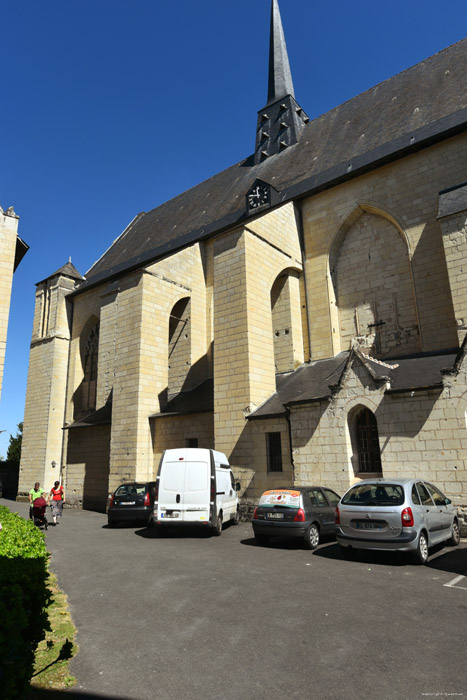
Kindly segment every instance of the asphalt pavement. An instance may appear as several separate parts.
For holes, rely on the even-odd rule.
[[[203,531],[189,531],[165,538],[156,537],[153,529],[131,526],[108,529],[104,514],[65,509],[62,523],[47,532],[47,546],[52,555],[51,566],[68,598],[78,635],[79,652],[70,665],[79,685],[62,696],[135,700],[274,700],[279,699],[414,700],[430,697],[467,697],[467,540],[457,548],[439,548],[431,554],[428,566],[416,566],[406,556],[383,553],[362,553],[354,560],[343,559],[334,540],[328,540],[312,553],[298,544],[273,541],[265,547],[256,546],[249,523],[226,527],[221,537],[210,537]],[[27,517],[28,506],[0,499],[0,503]]]

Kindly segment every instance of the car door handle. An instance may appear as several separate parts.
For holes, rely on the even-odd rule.
[[[177,494],[176,499],[176,503],[179,504],[180,502],[180,494]]]

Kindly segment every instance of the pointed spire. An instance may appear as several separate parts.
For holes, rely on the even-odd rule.
[[[268,104],[272,103],[288,95],[294,96],[294,90],[284,33],[278,4],[278,0],[272,0],[271,13],[270,45],[269,68]]]
[[[254,163],[257,164],[280,153],[298,142],[309,119],[307,115],[295,100],[294,90],[282,24],[277,0],[272,0],[271,15],[269,75],[268,98],[267,106],[258,112]]]

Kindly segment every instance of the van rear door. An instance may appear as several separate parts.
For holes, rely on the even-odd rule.
[[[211,472],[211,468],[209,463],[205,461],[193,461],[191,460],[186,462],[184,496],[183,500],[184,516],[184,520],[188,522],[208,522],[210,514]]]
[[[160,477],[158,505],[158,519],[162,522],[209,522],[210,506],[210,465],[205,461],[187,460],[182,456],[176,460],[163,462]]]

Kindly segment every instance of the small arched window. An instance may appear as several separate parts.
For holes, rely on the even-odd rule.
[[[377,423],[376,418],[368,408],[364,408],[357,414],[355,423],[356,439],[358,454],[359,471],[366,473],[382,472],[381,456]]]
[[[303,361],[304,356],[302,322],[301,283],[300,273],[295,270],[287,270],[277,277],[271,289],[270,298],[274,351],[275,368],[276,372],[290,371]]]

